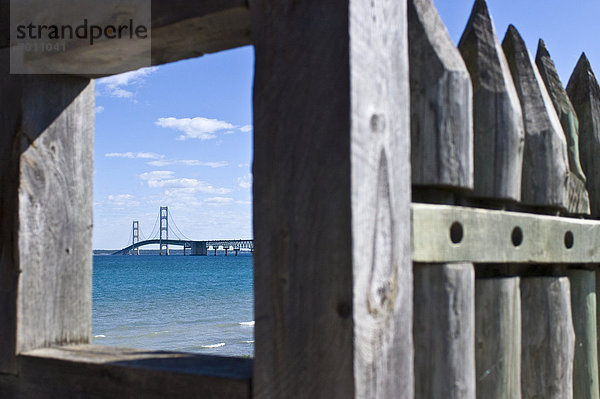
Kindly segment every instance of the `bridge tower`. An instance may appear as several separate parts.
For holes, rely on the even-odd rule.
[[[169,256],[168,237],[168,207],[160,207],[160,226],[159,235],[160,255],[163,256],[163,246],[165,249],[165,255]],[[165,241],[163,244],[163,239]]]
[[[133,221],[132,230],[132,234],[133,240],[132,238],[133,247],[132,251],[137,255],[139,255],[139,247],[136,247],[135,244],[140,242],[139,241],[139,221]]]

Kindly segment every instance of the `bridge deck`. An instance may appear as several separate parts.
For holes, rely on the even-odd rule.
[[[219,247],[228,248],[232,247],[235,249],[247,249],[254,250],[254,245],[253,240],[249,239],[229,240],[208,240],[204,241],[186,240],[175,240],[171,239],[167,240],[153,239],[146,240],[133,244],[113,253],[112,255],[125,255],[130,251],[146,245],[165,243],[169,245],[177,245],[182,246],[185,248],[192,248],[192,243],[199,245],[204,244],[207,250],[209,246],[213,247]]]

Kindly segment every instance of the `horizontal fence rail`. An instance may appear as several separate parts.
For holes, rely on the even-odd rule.
[[[433,263],[460,262],[487,263],[552,263],[589,264],[600,263],[600,221],[587,220],[514,212],[491,210],[444,205],[412,204],[412,233],[413,261]]]

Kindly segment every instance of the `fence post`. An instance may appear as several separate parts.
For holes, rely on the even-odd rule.
[[[502,45],[506,55],[522,106],[526,133],[522,185],[522,206],[532,212],[546,214],[569,209],[568,182],[569,175],[566,139],[559,120],[544,83],[524,42],[515,27],[510,25]],[[547,268],[542,273],[543,277],[526,276],[521,278],[522,332],[522,397],[527,399],[540,398],[568,398],[573,396],[573,347],[574,336],[571,312],[571,299],[568,278],[564,277],[564,268],[558,268],[556,277]],[[537,238],[524,236],[521,240],[534,240]],[[530,275],[531,269],[524,272]]]
[[[504,277],[496,276],[492,278],[477,278],[476,283],[476,300],[477,308],[476,327],[477,335],[475,344],[476,350],[477,378],[477,397],[489,399],[512,399],[521,397],[521,378],[520,374],[521,350],[521,305],[520,298],[519,277]]]
[[[567,86],[567,92],[579,118],[580,126],[579,134],[580,143],[581,163],[587,178],[586,185],[589,193],[592,216],[597,219],[600,215],[600,162],[598,162],[598,152],[600,148],[600,87],[586,55],[582,54]],[[575,325],[579,345],[576,352],[576,366],[581,371],[575,376],[577,382],[584,381],[584,389],[575,391],[584,398],[599,398],[598,377],[598,326],[596,326],[596,360],[592,355],[593,343],[589,341],[593,332],[592,322],[594,315],[590,314],[592,307],[587,303],[591,296],[589,282],[579,281],[574,274],[573,278],[576,286],[581,287],[581,292],[577,292],[576,300],[583,301],[589,306],[576,310],[579,317]],[[597,266],[596,267],[596,285],[599,280]],[[596,314],[596,323],[598,323],[598,315]],[[585,274],[584,270],[577,273]],[[595,376],[590,375],[595,372]]]
[[[516,28],[510,24],[503,41],[503,47],[522,108],[525,133],[525,139],[521,191],[521,204],[544,210],[568,210],[568,173],[569,169],[566,140],[562,128],[544,84],[523,40]]]
[[[253,40],[255,47],[254,116],[254,178],[255,296],[256,340],[253,389],[255,398],[413,398],[412,277],[410,242],[409,88],[405,1],[336,0],[276,1],[256,0],[251,2]]]
[[[57,344],[89,342],[91,333],[92,204],[94,87],[88,79],[60,76],[8,75],[9,56],[7,48],[0,50],[0,86],[2,93],[0,127],[2,138],[0,145],[0,210],[0,310],[0,373],[16,373],[16,355],[21,351]]]
[[[579,269],[566,270],[570,283],[572,314],[576,341],[575,346],[573,370],[573,394],[574,398],[591,399],[599,398],[598,375],[597,326],[595,280],[594,271]],[[574,108],[561,82],[557,71],[544,42],[540,40],[538,46],[536,62],[561,122],[567,140],[570,170],[569,179],[569,213],[573,215],[590,214],[590,207],[588,193],[586,187],[586,178],[581,165],[579,155],[579,122]],[[570,267],[583,267],[575,265]]]
[[[564,399],[573,398],[573,361],[575,339],[572,320],[569,281],[567,277],[530,277],[521,279],[522,325],[522,399],[542,398],[553,399]]]
[[[469,70],[474,89],[474,127],[475,191],[467,203],[474,206],[485,204],[497,207],[503,207],[521,198],[521,185],[524,132],[521,106],[507,62],[498,39],[485,0],[476,0],[472,12],[458,47]],[[500,273],[486,274],[493,265],[477,265],[475,288],[475,312],[476,394],[479,399],[497,398],[520,399],[521,336],[520,323],[519,277],[505,277]]]
[[[443,202],[473,187],[473,142],[472,89],[469,74],[460,54],[451,40],[432,0],[408,0],[408,15],[411,104],[411,157],[413,197],[416,201]],[[475,335],[474,294],[474,271],[472,263],[440,264],[424,264],[414,263],[414,325],[415,357],[415,396],[419,398],[438,398],[475,399],[475,365],[474,342]]]
[[[539,40],[536,58],[536,64],[547,89],[562,126],[567,142],[569,165],[569,200],[568,213],[574,215],[590,215],[590,210],[589,198],[586,186],[586,178],[580,162],[579,139],[579,123],[578,118],[571,102],[561,82],[557,71],[543,40]]]

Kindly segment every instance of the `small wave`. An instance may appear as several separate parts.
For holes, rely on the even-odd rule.
[[[253,340],[244,340],[246,341],[242,341],[242,343],[246,343],[250,344],[251,343],[255,343],[255,341]]]
[[[100,335],[95,335],[94,338],[105,338],[106,336],[102,334],[98,334]]]
[[[225,346],[225,343],[216,343],[218,344],[206,345],[202,345],[201,348],[209,349],[222,347]]]
[[[238,323],[239,325],[244,326],[253,326],[255,325],[255,321],[251,321],[247,322],[242,322]]]

